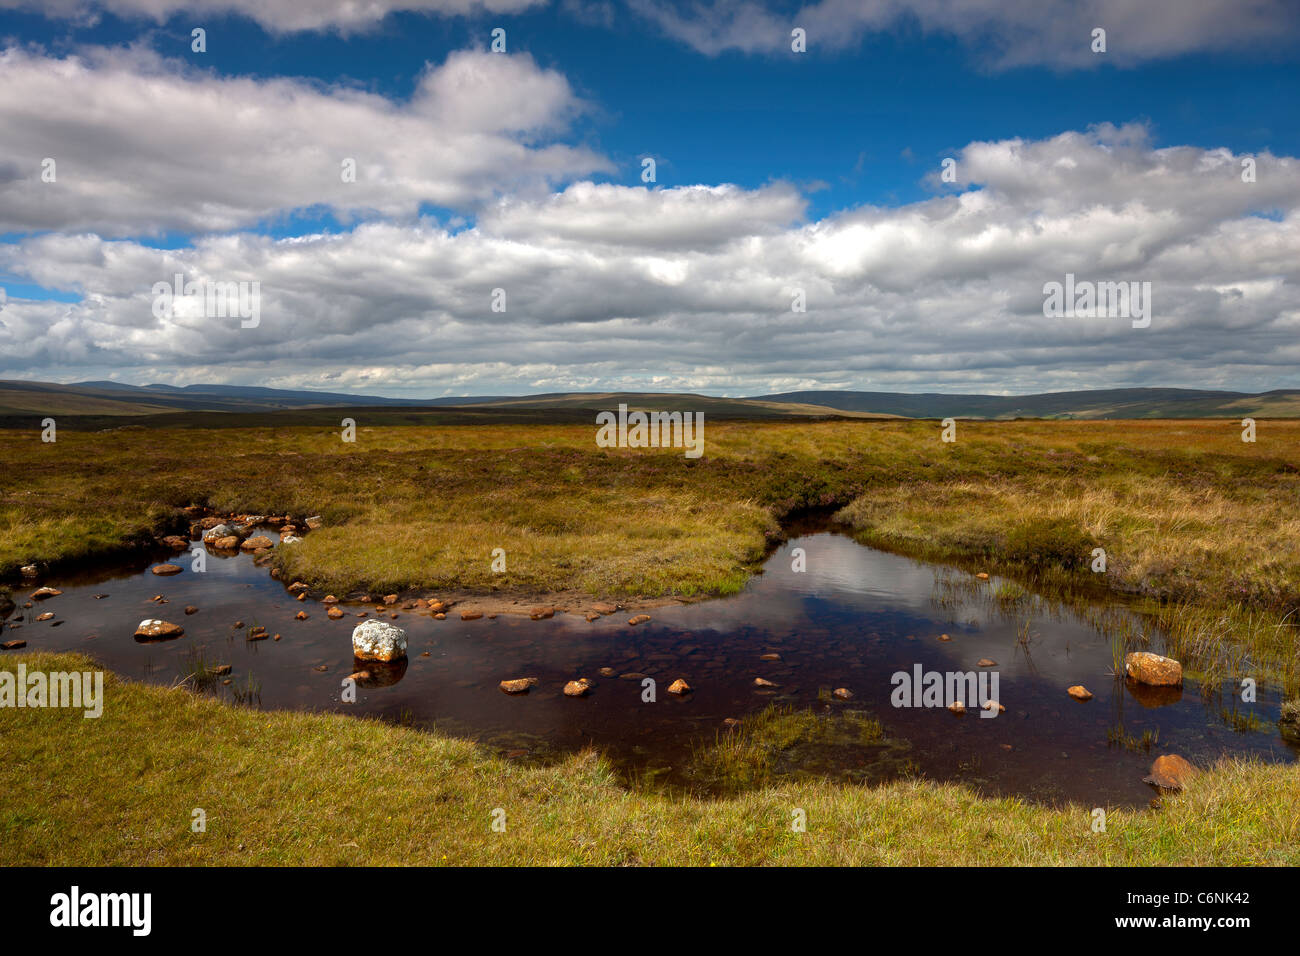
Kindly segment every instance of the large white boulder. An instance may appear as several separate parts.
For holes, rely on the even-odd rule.
[[[376,620],[367,620],[357,626],[353,631],[352,640],[355,657],[362,660],[386,662],[406,657],[407,638],[404,630],[388,623]]]

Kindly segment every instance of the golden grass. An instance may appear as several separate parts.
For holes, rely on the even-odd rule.
[[[809,507],[842,508],[839,517],[865,543],[1050,584],[1137,594],[1224,617],[1223,639],[1248,647],[1291,684],[1300,680],[1293,630],[1267,643],[1261,637],[1300,606],[1300,421],[1260,421],[1256,444],[1242,443],[1238,422],[1209,420],[961,422],[956,444],[941,443],[937,423],[919,421],[709,422],[704,458],[692,461],[673,449],[622,450],[597,448],[594,425],[369,426],[362,420],[354,445],[322,427],[168,428],[61,433],[58,443],[44,445],[36,432],[0,431],[0,577],[26,562],[80,559],[151,538],[190,503],[231,511],[321,513],[326,527],[276,558],[285,573],[332,592],[454,588],[527,592],[578,589],[599,597],[722,594],[738,589],[757,566],[786,515]],[[1089,571],[1092,548],[1105,548],[1108,566],[1101,576]],[[1245,613],[1269,616],[1266,627],[1239,625]],[[506,573],[492,571],[496,548],[506,552]]]
[[[1300,863],[1300,777],[1292,767],[1225,760],[1158,811],[1109,808],[1105,833],[1092,833],[1092,807],[1043,808],[1014,799],[982,799],[963,787],[908,780],[873,788],[810,779],[772,785],[722,799],[671,797],[622,789],[608,765],[588,752],[549,767],[526,767],[488,755],[470,743],[346,716],[256,712],[185,691],[124,682],[108,675],[104,716],[94,721],[67,710],[0,710],[0,865],[485,865],[518,864],[685,865],[1295,865]],[[34,654],[0,659],[0,669],[84,670],[91,663],[75,656]],[[207,832],[191,832],[194,808],[206,811]],[[807,833],[792,830],[795,809],[806,811]],[[495,809],[505,811],[505,833],[490,829]]]

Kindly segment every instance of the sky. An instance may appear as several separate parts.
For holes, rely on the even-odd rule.
[[[241,384],[415,397],[630,389],[749,395],[804,389],[1017,393],[1151,385],[1260,391],[1300,387],[1300,4],[1283,0],[855,0],[786,3],[722,0],[0,0],[0,379]],[[1146,318],[1117,309],[1050,310],[1047,289],[1067,278],[1139,290]]]

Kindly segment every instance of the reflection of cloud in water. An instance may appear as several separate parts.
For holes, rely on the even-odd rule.
[[[932,569],[906,558],[866,548],[844,535],[825,533],[796,538],[782,545],[764,565],[764,573],[751,581],[741,595],[682,608],[666,608],[654,615],[660,622],[697,629],[731,630],[757,626],[776,632],[797,630],[810,624],[810,610],[822,601],[832,601],[842,610],[857,610],[876,617],[902,612],[935,619],[938,609],[931,603],[935,578]],[[793,549],[804,549],[806,571],[792,571]],[[755,599],[762,601],[762,615],[755,619]]]

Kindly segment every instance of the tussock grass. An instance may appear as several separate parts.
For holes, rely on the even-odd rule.
[[[329,591],[398,591],[406,588],[533,592],[577,589],[598,596],[724,595],[741,588],[779,532],[779,521],[802,508],[829,508],[863,543],[998,574],[1004,603],[1017,604],[1014,588],[1043,587],[1095,595],[1109,590],[1148,599],[1197,666],[1212,674],[1253,666],[1294,686],[1300,676],[1293,623],[1300,604],[1300,421],[1264,421],[1256,444],[1243,443],[1235,421],[962,422],[956,444],[941,443],[937,423],[917,421],[709,422],[703,459],[686,460],[679,449],[599,449],[593,425],[369,426],[362,420],[355,445],[320,426],[132,429],[103,433],[64,431],[55,444],[43,444],[36,431],[0,431],[0,578],[28,561],[82,559],[150,538],[190,503],[231,511],[320,513],[326,526],[275,557],[283,573]],[[490,569],[495,547],[506,550],[506,573]],[[1095,547],[1106,552],[1105,574],[1090,571]]]
[[[1091,807],[1044,808],[1015,799],[982,799],[965,788],[908,779],[873,788],[814,779],[781,782],[724,798],[670,797],[620,788],[610,767],[593,753],[578,754],[550,767],[525,766],[493,757],[467,742],[348,716],[252,711],[187,691],[124,682],[108,675],[104,716],[91,721],[72,711],[4,709],[0,719],[0,865],[347,865],[351,864],[854,865],[1300,865],[1300,777],[1292,767],[1227,760],[1197,777],[1182,796],[1167,798],[1161,811],[1109,808],[1105,833],[1091,833]],[[90,662],[76,656],[33,654],[0,658],[0,668],[85,669]],[[206,810],[207,833],[190,832],[193,809]],[[506,833],[491,832],[492,810],[506,811]],[[807,833],[791,830],[794,810],[806,811]]]
[[[860,759],[865,750],[885,752],[886,745],[883,728],[877,720],[857,711],[820,714],[787,706],[771,705],[735,726],[718,732],[713,742],[694,748],[687,776],[699,791],[709,793],[738,793],[788,777],[802,778],[825,774],[835,763],[835,755],[851,751]]]

